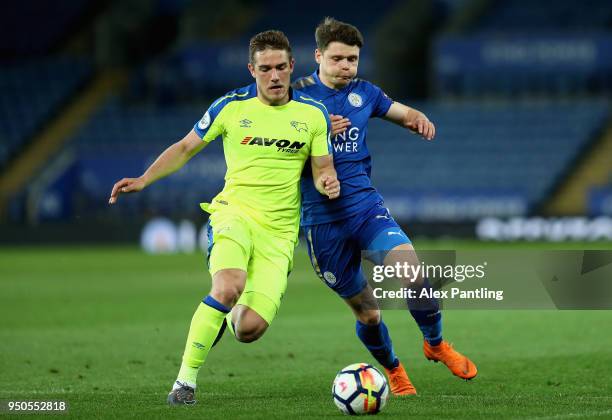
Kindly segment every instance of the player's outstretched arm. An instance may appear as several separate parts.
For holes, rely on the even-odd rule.
[[[314,183],[316,188],[322,195],[326,195],[331,199],[337,198],[340,194],[340,183],[337,178],[337,174],[333,164],[333,156],[331,155],[317,156],[311,156],[311,163]]]
[[[124,178],[114,184],[109,200],[109,204],[114,204],[121,193],[131,193],[140,191],[152,183],[174,172],[179,169],[208,144],[207,142],[201,140],[195,131],[191,130],[183,139],[175,143],[166,149],[145,172],[143,175],[137,178]]]
[[[401,126],[410,130],[428,140],[432,140],[435,136],[435,125],[429,120],[425,114],[417,110],[397,102],[393,102],[384,118]]]

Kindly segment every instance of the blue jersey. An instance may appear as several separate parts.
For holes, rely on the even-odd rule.
[[[341,184],[341,194],[339,198],[331,200],[319,193],[314,187],[310,165],[306,165],[301,179],[302,211],[301,222],[303,226],[317,225],[344,219],[382,202],[382,198],[373,186],[371,180],[371,159],[366,142],[368,119],[385,116],[393,102],[380,88],[365,80],[355,79],[342,89],[338,90],[323,85],[316,71],[312,75],[297,80],[293,87],[324,103],[329,114],[340,115],[350,119],[351,125],[344,133],[333,136],[331,140],[335,167]]]

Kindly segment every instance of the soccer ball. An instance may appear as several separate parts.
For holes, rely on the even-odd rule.
[[[339,371],[334,380],[332,387],[332,394],[334,402],[339,409],[344,413],[350,415],[375,414],[381,411],[385,405],[389,394],[389,388],[385,376],[377,369],[371,365],[366,363],[356,363],[348,366]]]

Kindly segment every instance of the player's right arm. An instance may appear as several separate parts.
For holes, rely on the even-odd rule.
[[[192,157],[203,149],[210,142],[223,134],[224,130],[223,118],[220,115],[226,103],[224,99],[232,97],[232,95],[226,95],[213,103],[203,116],[201,120],[196,123],[193,128],[183,139],[172,145],[164,151],[146,171],[143,175],[137,178],[125,178],[116,183],[113,187],[109,200],[109,204],[114,204],[121,193],[130,193],[140,191],[152,183],[176,171],[186,164]]]
[[[109,200],[109,204],[114,204],[121,193],[130,193],[140,191],[154,182],[176,171],[186,164],[189,160],[206,146],[208,142],[202,141],[198,134],[192,129],[184,138],[167,148],[141,176],[137,178],[124,178],[114,184]]]

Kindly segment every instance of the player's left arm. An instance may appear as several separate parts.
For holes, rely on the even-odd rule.
[[[334,165],[333,160],[333,155],[331,150],[330,135],[332,128],[327,110],[322,107],[318,123],[313,126],[313,135],[310,154],[311,166],[314,184],[316,189],[323,195],[327,195],[331,200],[340,196],[340,185]]]
[[[415,109],[400,103],[394,101],[389,108],[387,112],[384,116],[385,119],[410,130],[428,140],[433,140],[435,133],[435,125],[429,120],[425,114]]]
[[[333,164],[333,155],[330,154],[322,156],[311,156],[311,164],[314,184],[316,188],[322,195],[326,195],[331,199],[337,198],[340,194],[340,185],[335,168]]]

